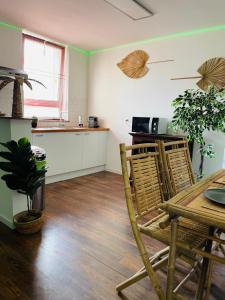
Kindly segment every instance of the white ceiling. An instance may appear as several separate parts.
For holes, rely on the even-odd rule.
[[[114,8],[103,0],[0,0],[0,20],[29,30],[67,44],[73,44],[87,50],[92,50],[98,48],[105,48],[128,43],[161,35],[165,35],[177,32],[223,24],[225,24],[225,0],[142,0],[151,10],[155,16],[142,20],[134,21]]]

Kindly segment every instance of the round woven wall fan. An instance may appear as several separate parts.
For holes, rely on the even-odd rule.
[[[214,85],[215,86],[219,89],[225,87],[225,59],[221,57],[215,57],[217,58],[212,58],[203,63],[198,69],[197,72],[202,75],[200,76],[185,77],[179,78],[172,78],[171,80],[192,79],[196,79],[200,78],[200,80],[196,83],[198,87],[205,91],[207,90],[210,85]]]
[[[126,76],[136,79],[144,76],[148,73],[149,69],[147,65],[148,64],[168,62],[174,60],[167,60],[151,62],[148,62],[149,58],[149,54],[142,50],[136,50],[129,54],[119,63],[117,65]]]

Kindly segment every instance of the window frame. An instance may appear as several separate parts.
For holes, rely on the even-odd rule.
[[[53,100],[49,100],[39,99],[38,100],[30,98],[24,98],[24,105],[29,106],[44,107],[55,108],[59,108],[59,110],[60,114],[63,108],[64,94],[64,84],[65,68],[64,70],[65,64],[65,47],[62,46],[41,38],[37,37],[24,33],[23,34],[23,66],[24,64],[25,58],[24,53],[24,49],[25,41],[26,39],[35,41],[42,44],[49,45],[54,48],[60,49],[61,50],[61,54],[60,73],[60,77],[58,91],[58,99],[57,101]]]

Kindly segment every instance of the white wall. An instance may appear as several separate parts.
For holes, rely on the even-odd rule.
[[[22,69],[22,36],[21,32],[3,27],[0,27],[0,66]],[[13,84],[10,84],[4,88],[0,91],[0,111],[1,111],[9,115],[11,114],[12,106],[12,98]]]
[[[85,125],[87,121],[87,93],[88,85],[87,87],[88,75],[88,57],[82,54],[71,49],[69,49],[69,64],[68,87],[68,97],[69,101],[68,105],[69,119],[72,124],[78,125],[78,116],[81,115],[83,119]]]
[[[87,99],[88,57],[71,49],[68,49],[68,68],[69,72],[67,80],[68,80],[68,97],[69,119],[73,125],[78,123],[78,115],[82,115],[86,121],[87,117]],[[0,39],[1,43],[0,50],[0,66],[22,69],[23,65],[22,61],[23,53],[22,36],[22,32],[10,29],[4,27],[0,27]],[[8,115],[11,115],[12,102],[13,84],[10,84],[6,87],[0,91],[0,110]],[[44,124],[46,127],[47,125],[45,122]]]
[[[120,49],[116,49],[96,54],[90,57],[89,78],[88,111],[89,115],[97,115],[100,119],[102,126],[109,127],[111,130],[108,146],[107,165],[107,169],[112,171],[119,172],[120,168],[119,150],[118,146],[120,142],[131,143],[131,139],[129,134],[131,127],[126,124],[125,119],[128,119],[131,126],[131,116],[154,116],[165,117],[171,120],[172,112],[171,101],[186,89],[191,88],[196,88],[195,84],[196,80],[189,80],[171,81],[170,78],[174,77],[193,76],[197,75],[197,69],[207,59],[218,56],[225,57],[225,31],[220,32],[204,33],[199,35],[183,37],[167,40],[158,41],[150,44]],[[142,49],[149,53],[151,61],[174,59],[174,62],[155,64],[149,64],[150,70],[146,76],[140,79],[131,79],[125,76],[116,65],[123,58],[128,54],[136,49]],[[225,136],[220,133],[211,133],[207,135],[207,140],[215,144],[217,154],[216,159],[206,161],[206,166],[205,171],[207,174],[222,167],[224,149],[225,147]],[[198,165],[194,158],[194,168],[197,169]]]

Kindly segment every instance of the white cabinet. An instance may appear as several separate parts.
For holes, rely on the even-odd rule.
[[[65,132],[62,133],[47,133],[33,134],[33,145],[39,146],[45,149],[49,168],[47,174],[49,176],[70,172],[82,169],[83,167],[83,133]]]
[[[106,148],[107,136],[107,132],[101,131],[97,132],[85,132],[84,135],[84,168],[89,168],[104,165],[106,161]]]
[[[33,137],[32,144],[40,147],[44,148],[46,152],[49,169],[48,168],[47,176],[58,175],[76,171],[100,166],[104,166],[106,161],[106,155],[107,131],[97,131],[95,132],[61,132],[39,133],[33,133]]]

